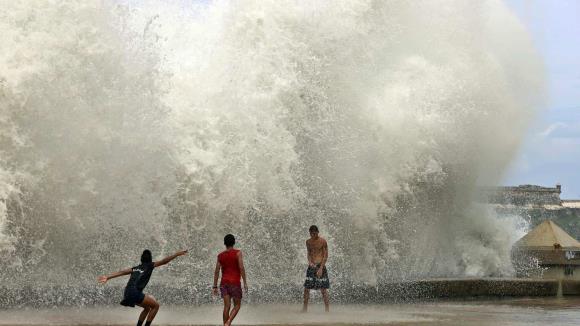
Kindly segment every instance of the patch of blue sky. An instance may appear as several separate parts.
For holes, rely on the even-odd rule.
[[[537,48],[545,62],[548,96],[546,109],[538,114],[536,121],[527,136],[524,144],[505,179],[503,184],[539,184],[547,186],[562,183],[563,198],[580,198],[580,1],[572,0],[551,1],[547,0],[506,0],[507,3],[527,27]]]

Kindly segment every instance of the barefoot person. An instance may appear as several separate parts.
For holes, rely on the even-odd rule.
[[[309,298],[311,289],[320,290],[322,294],[325,306],[325,311],[329,312],[329,298],[327,290],[330,286],[326,264],[328,257],[328,249],[326,240],[319,236],[319,231],[317,225],[313,225],[309,228],[310,238],[306,242],[308,263],[308,267],[306,273],[306,279],[304,285],[304,299],[303,312],[307,312]]]
[[[145,249],[141,256],[141,264],[132,268],[123,270],[109,275],[101,276],[97,279],[101,283],[105,283],[109,280],[124,275],[131,275],[125,289],[123,299],[121,305],[132,307],[136,305],[143,308],[138,320],[137,326],[142,326],[146,318],[145,326],[150,326],[159,309],[159,303],[150,295],[142,293],[149,280],[154,268],[164,265],[179,256],[185,255],[188,251],[180,251],[159,261],[153,262],[151,251]]]
[[[223,319],[224,326],[230,326],[239,311],[241,307],[242,291],[240,279],[242,277],[244,284],[244,289],[247,293],[247,283],[242,253],[240,250],[234,249],[235,239],[233,235],[229,234],[224,237],[225,250],[218,255],[214,273],[213,294],[218,296],[218,288],[217,284],[219,276],[220,270],[222,275],[219,289],[224,302]],[[234,304],[234,308],[230,310],[232,299]]]

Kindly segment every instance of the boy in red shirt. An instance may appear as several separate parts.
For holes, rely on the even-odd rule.
[[[242,277],[244,284],[244,289],[247,293],[247,284],[242,252],[234,248],[235,242],[235,237],[229,233],[224,239],[226,250],[222,252],[218,255],[214,273],[213,294],[218,296],[218,289],[217,282],[221,268],[222,276],[219,290],[224,301],[223,320],[225,326],[230,326],[241,307],[242,291],[240,279]],[[230,311],[232,299],[234,302],[234,308]]]

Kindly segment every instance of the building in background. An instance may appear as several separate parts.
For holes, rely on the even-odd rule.
[[[501,216],[517,215],[527,220],[532,228],[537,226],[547,220],[552,220],[560,226],[573,237],[577,239],[580,238],[580,200],[573,200],[561,199],[562,186],[558,184],[554,187],[547,187],[535,185],[527,185],[500,187],[490,187],[480,188],[479,197],[480,201],[489,205]]]
[[[563,280],[567,279],[580,280],[580,243],[552,221],[546,220],[540,224],[515,243],[512,249],[512,258],[516,272],[519,277],[528,277]],[[539,268],[530,268],[530,262],[535,262]]]

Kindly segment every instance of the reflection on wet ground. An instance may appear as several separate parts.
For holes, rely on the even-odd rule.
[[[370,324],[377,325],[553,325],[580,325],[580,297],[551,298],[525,298],[458,301],[440,301],[417,303],[374,305],[334,305],[332,313],[324,314],[322,305],[313,305],[307,314],[300,313],[300,305],[244,305],[236,324],[241,325],[356,325]],[[0,310],[0,325],[133,325],[140,310],[114,306],[110,307],[64,308],[44,309],[18,309]],[[163,306],[154,325],[219,325],[221,317],[221,307],[216,303],[215,305],[197,306]]]

